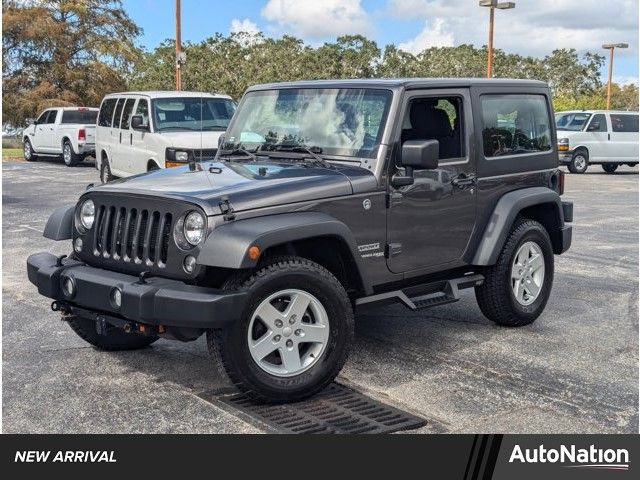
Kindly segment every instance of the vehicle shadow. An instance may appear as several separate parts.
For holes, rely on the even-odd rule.
[[[36,163],[50,164],[55,165],[59,165],[67,168],[63,161],[62,157],[38,157]],[[80,162],[73,167],[68,168],[95,168],[95,160],[93,157],[89,157]]]

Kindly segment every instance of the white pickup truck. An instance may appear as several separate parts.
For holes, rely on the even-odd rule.
[[[28,161],[35,161],[39,157],[61,156],[67,166],[74,166],[86,157],[95,155],[95,136],[96,122],[99,109],[83,107],[61,107],[57,108],[50,108],[41,113],[37,119],[28,127],[24,130],[23,135],[24,159]]]

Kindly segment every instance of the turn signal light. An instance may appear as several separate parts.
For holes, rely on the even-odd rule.
[[[569,151],[569,145],[567,144],[558,144],[558,151],[561,152],[565,151]]]
[[[165,163],[166,168],[170,168],[175,167],[185,166],[185,162],[181,162],[166,160]]]
[[[248,255],[251,260],[257,260],[260,256],[261,251],[260,251],[259,247],[255,246],[251,246],[248,250]]]

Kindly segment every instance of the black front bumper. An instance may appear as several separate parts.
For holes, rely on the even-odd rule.
[[[186,284],[180,281],[156,277],[146,279],[142,284],[138,277],[88,266],[82,262],[66,259],[58,263],[58,258],[47,252],[30,255],[27,260],[28,279],[37,287],[40,294],[60,302],[98,313],[150,325],[207,329],[221,327],[239,319],[245,300],[245,292],[229,292]],[[62,282],[69,277],[75,285],[75,292],[71,297],[63,293]],[[122,293],[121,307],[117,308],[112,301],[112,291],[118,287]]]

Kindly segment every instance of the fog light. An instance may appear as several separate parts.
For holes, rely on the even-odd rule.
[[[117,308],[118,309],[121,307],[122,303],[122,291],[118,288],[116,287],[111,291],[110,298],[113,307]]]
[[[191,273],[195,270],[196,264],[196,258],[193,256],[189,255],[185,258],[184,263],[184,269],[187,273]]]
[[[70,277],[64,277],[62,280],[62,286],[63,292],[65,296],[70,298],[74,296],[76,289],[75,281]]]
[[[80,253],[82,250],[83,246],[83,242],[81,238],[79,237],[75,239],[74,244],[74,251],[78,253]]]

